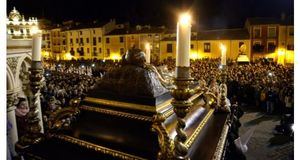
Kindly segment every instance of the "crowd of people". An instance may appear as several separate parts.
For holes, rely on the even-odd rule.
[[[238,102],[241,105],[255,106],[260,108],[269,114],[273,114],[274,112],[285,113],[292,113],[294,104],[293,100],[294,94],[293,77],[294,71],[293,66],[283,66],[272,62],[260,61],[244,65],[240,65],[229,60],[226,67],[227,78],[227,97],[232,101]],[[88,60],[84,61],[47,61],[43,63],[45,71],[44,74],[45,82],[41,90],[41,102],[43,113],[48,115],[58,109],[69,106],[72,99],[82,99],[85,97],[89,90],[93,88],[98,80],[110,69],[119,66],[120,62],[97,60]],[[202,87],[205,87],[218,96],[219,92],[220,76],[220,59],[206,59],[202,60],[191,61],[191,75],[195,80],[199,82]],[[153,64],[158,68],[163,68],[165,71],[174,72],[175,68],[175,59],[169,59],[161,62]],[[25,110],[21,106],[20,111]],[[17,108],[16,113],[20,113]]]
[[[282,113],[291,112],[293,111],[294,79],[294,70],[293,66],[285,66],[267,61],[265,58],[252,63],[241,65],[232,61],[228,61],[226,66],[228,95],[226,96],[230,99],[238,102],[242,105],[250,105],[259,107],[269,114],[273,114],[276,111]],[[220,59],[205,59],[201,60],[191,61],[191,76],[198,81],[204,82],[213,93],[218,94],[218,88],[216,87],[220,82],[220,74],[221,72]],[[170,71],[175,69],[175,59],[168,59],[156,65],[161,66],[166,65]]]
[[[243,105],[250,105],[259,107],[269,114],[276,112],[274,111],[285,112],[292,112],[294,88],[293,84],[294,72],[293,66],[285,66],[264,60],[260,60],[249,64],[241,65],[228,59],[226,67],[228,95],[226,96],[231,100],[236,101]],[[45,65],[45,69],[54,74],[50,76],[46,76],[47,84],[47,90],[52,89],[56,87],[57,92],[62,89],[65,89],[64,93],[68,93],[70,95],[74,95],[74,93],[71,94],[68,88],[75,88],[80,95],[85,89],[84,85],[78,90],[78,81],[87,82],[83,77],[88,77],[89,80],[94,82],[99,79],[111,68],[119,66],[119,62],[99,60],[87,60],[85,61],[67,61],[55,62],[48,61]],[[220,59],[205,59],[201,60],[191,60],[191,76],[197,81],[201,82],[202,85],[209,88],[211,92],[218,94],[218,86],[220,83]],[[152,64],[158,67],[164,66],[169,71],[175,71],[175,59],[168,59],[161,62]],[[75,80],[75,86],[68,81]],[[58,99],[60,99],[58,95],[54,95]],[[63,86],[65,88],[60,88],[59,86]],[[55,84],[59,81],[59,85]],[[61,75],[66,73],[66,76]]]

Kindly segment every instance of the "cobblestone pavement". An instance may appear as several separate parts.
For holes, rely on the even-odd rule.
[[[248,145],[248,150],[246,153],[247,160],[293,160],[294,154],[294,144],[290,141],[286,142],[287,137],[277,137],[272,133],[275,126],[280,123],[280,117],[272,115],[273,116],[263,114],[263,113],[256,111],[245,111],[245,114],[241,117],[240,121],[242,125],[240,128],[240,135],[246,132],[250,127],[256,127],[253,135],[250,139]],[[283,142],[275,145],[270,143],[270,139],[276,139]]]

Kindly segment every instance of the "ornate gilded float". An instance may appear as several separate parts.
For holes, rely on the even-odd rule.
[[[73,109],[65,109],[54,114],[51,118],[51,125],[50,129],[44,136],[43,140],[38,143],[22,148],[17,148],[18,153],[22,155],[26,159],[38,159],[57,160],[64,159],[80,160],[135,159],[139,160],[146,159],[175,159],[174,150],[178,144],[173,142],[177,134],[176,127],[178,120],[172,105],[176,103],[173,99],[170,93],[162,84],[158,72],[150,65],[145,63],[145,58],[142,51],[132,48],[123,58],[122,65],[110,71],[104,77],[98,84],[78,106],[73,106]],[[182,146],[186,149],[186,157],[193,160],[202,159],[200,160],[220,159],[225,155],[223,154],[228,128],[227,119],[229,113],[216,113],[211,98],[210,105],[203,105],[204,92],[200,90],[195,83],[187,84],[195,92],[187,98],[191,103],[187,114],[180,119],[185,125],[181,128],[185,135],[185,139],[180,141]],[[64,124],[62,120],[69,116],[72,121],[71,123]],[[173,90],[173,95],[176,94]]]

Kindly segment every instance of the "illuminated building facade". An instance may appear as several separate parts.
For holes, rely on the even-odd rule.
[[[31,17],[27,20],[26,21],[24,15],[21,15],[18,10],[15,9],[17,8],[13,8],[13,9],[9,14],[8,18],[7,19],[7,38],[10,39],[28,39],[32,38],[32,34],[37,31],[38,27],[38,23],[37,18]]]
[[[73,59],[120,59],[122,55],[132,46],[145,50],[145,44],[149,42],[151,50],[151,61],[160,61],[169,58],[175,58],[176,48],[176,31],[167,29],[163,26],[159,27],[155,27],[147,25],[144,26],[138,25],[134,27],[129,27],[129,24],[116,24],[115,20],[112,20],[107,23],[99,23],[95,21],[90,24],[86,24],[72,23],[72,25],[64,25],[53,28],[49,31],[45,31],[45,37],[43,45],[44,57],[53,58],[57,60],[62,59],[68,60]],[[246,48],[244,53],[253,61],[260,58],[271,58],[272,60],[282,64],[289,63],[293,63],[294,59],[294,35],[293,37],[294,27],[291,21],[266,18],[248,18],[244,28],[230,29],[224,29],[201,31],[192,30],[191,53],[190,57],[193,59],[210,58],[219,58],[221,54],[220,48],[220,44],[224,44],[227,49],[227,59],[236,60],[240,53],[240,48],[243,43]],[[50,31],[50,37],[48,36]]]
[[[242,44],[247,45],[245,54],[249,57],[250,55],[250,41],[249,36],[247,30],[243,29],[224,29],[220,30],[215,30],[201,31],[192,33],[190,51],[190,59],[215,58],[219,58],[221,55],[220,45],[223,44],[227,49],[227,59],[236,60],[240,52],[240,48]],[[161,42],[161,47],[160,58],[161,60],[169,58],[176,58],[176,36],[170,36],[165,38]]]
[[[119,58],[130,48],[134,46],[141,49],[145,51],[145,47],[146,43],[149,43],[150,47],[151,55],[151,59],[153,60],[157,60],[159,59],[160,49],[160,42],[163,36],[164,30],[165,32],[165,28],[164,26],[158,27],[149,26],[149,25],[144,26],[138,25],[134,28],[130,28],[123,25],[123,27],[121,24],[121,27],[119,27],[106,35],[105,36],[105,46],[106,50],[105,51],[106,55],[105,58],[109,58],[114,59],[119,57]]]
[[[294,57],[294,28],[293,24],[292,19],[287,19],[285,19],[284,15],[281,19],[271,18],[248,18],[245,25],[249,32],[251,43],[251,59],[253,60],[261,58],[268,58],[272,60],[282,64],[289,63],[293,63]]]
[[[64,38],[66,43],[62,43],[63,52],[61,52],[60,57],[62,59],[68,60],[73,59],[103,59],[105,58],[104,49],[105,51],[104,42],[104,35],[114,29],[116,25],[115,24],[115,20],[111,20],[107,23],[99,23],[95,21],[91,24],[76,24],[69,27],[65,27],[61,32]]]
[[[51,41],[51,31],[46,29],[43,29],[42,32],[42,42],[43,40],[42,48],[42,52],[43,58],[48,59],[52,58],[52,59],[55,57],[51,57],[52,50]]]

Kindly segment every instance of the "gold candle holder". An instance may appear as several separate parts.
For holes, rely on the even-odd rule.
[[[186,123],[184,119],[193,103],[189,100],[192,95],[194,94],[194,90],[189,87],[193,81],[193,78],[190,77],[189,72],[189,67],[176,67],[177,73],[177,75],[174,81],[175,85],[175,89],[171,90],[171,93],[174,98],[171,103],[173,106],[174,113],[175,113],[177,117],[176,134],[174,141],[175,146],[173,154],[175,159],[179,159],[181,160],[186,159],[184,160],[189,159],[187,155],[188,151],[188,149],[184,144],[187,138],[187,134],[184,130]]]
[[[25,148],[32,144],[35,144],[41,141],[43,136],[42,136],[40,123],[41,119],[39,119],[39,115],[38,117],[40,111],[38,109],[40,94],[40,90],[42,86],[42,82],[41,81],[43,77],[43,71],[41,61],[32,61],[31,68],[29,69],[31,73],[29,79],[30,77],[30,84],[33,97],[33,103],[30,107],[30,111],[29,112],[26,116],[26,121],[28,126],[26,127],[26,131],[25,135],[22,136],[16,145],[16,149],[20,149]]]

